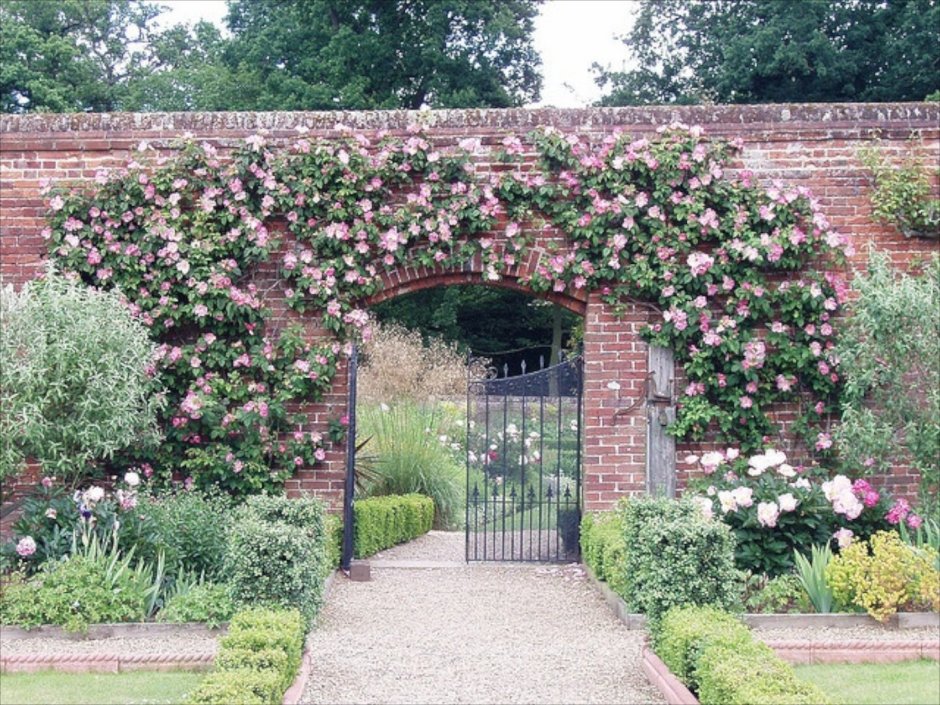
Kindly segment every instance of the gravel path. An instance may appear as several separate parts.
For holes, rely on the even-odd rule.
[[[641,672],[640,661],[643,632],[626,630],[585,578],[580,566],[549,566],[490,563],[431,569],[372,568],[372,582],[358,583],[336,577],[318,624],[308,638],[314,657],[313,672],[302,702],[309,703],[663,703]],[[418,542],[385,552],[381,560],[454,560],[454,556],[437,550],[457,542],[457,558],[462,558],[463,536],[442,536],[435,532]]]

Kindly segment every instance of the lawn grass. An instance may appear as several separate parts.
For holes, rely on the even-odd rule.
[[[940,663],[930,660],[921,660],[886,664],[826,664],[795,666],[797,676],[804,680],[815,684],[836,702],[854,705],[937,705],[940,701]]]
[[[173,704],[182,702],[186,693],[194,689],[204,677],[205,673],[177,671],[166,672],[138,671],[114,674],[90,673],[65,673],[47,671],[36,673],[21,673],[0,675],[0,705],[45,705],[51,703],[59,705],[139,705]]]

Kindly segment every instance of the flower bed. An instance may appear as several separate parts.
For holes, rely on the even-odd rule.
[[[940,610],[940,565],[937,548],[940,543],[940,530],[933,521],[920,519],[903,500],[894,503],[864,480],[853,482],[841,475],[826,481],[820,471],[789,466],[783,453],[771,450],[740,461],[734,451],[708,453],[700,459],[709,474],[704,493],[670,505],[667,500],[658,505],[644,500],[626,500],[616,511],[587,516],[582,525],[582,555],[594,574],[624,599],[630,612],[644,612],[686,602],[721,604],[717,593],[679,601],[678,593],[716,568],[714,563],[700,572],[686,570],[690,557],[661,548],[681,539],[679,526],[671,527],[671,538],[655,538],[646,524],[663,525],[682,515],[689,526],[695,513],[705,520],[727,525],[733,533],[734,559],[738,573],[725,571],[725,582],[736,585],[734,598],[723,603],[754,613],[864,611],[884,623],[899,611]],[[638,578],[652,570],[682,577],[680,586],[666,584],[662,594],[653,598],[639,589]]]
[[[108,622],[201,622],[211,627],[227,621],[239,605],[275,605],[298,608],[311,620],[319,608],[325,578],[333,566],[323,508],[320,502],[256,495],[235,508],[228,499],[184,489],[169,493],[146,494],[140,491],[140,476],[130,472],[110,490],[94,485],[69,496],[50,478],[45,478],[38,494],[26,502],[23,516],[14,528],[18,535],[6,548],[6,556],[15,556],[15,572],[6,577],[0,601],[0,623],[30,628],[50,624],[83,633],[93,624]]]

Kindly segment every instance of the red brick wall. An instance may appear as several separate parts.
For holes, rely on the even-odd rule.
[[[44,205],[39,192],[41,179],[91,178],[100,167],[121,166],[142,140],[159,149],[169,149],[173,139],[188,132],[221,148],[263,129],[272,140],[295,138],[297,127],[307,127],[311,138],[331,138],[341,125],[371,134],[383,130],[402,135],[413,122],[427,125],[431,140],[444,146],[468,137],[479,137],[485,147],[497,144],[508,134],[522,135],[540,124],[598,136],[618,129],[641,135],[673,121],[702,125],[710,136],[728,139],[739,138],[745,143],[739,166],[753,170],[762,184],[774,179],[810,187],[837,230],[852,237],[858,253],[851,266],[864,266],[869,244],[889,252],[896,265],[905,267],[919,256],[938,251],[937,243],[906,239],[894,230],[871,222],[867,180],[855,152],[878,136],[886,149],[902,154],[911,147],[935,164],[940,150],[940,105],[936,104],[878,104],[653,107],[608,109],[464,110],[427,112],[104,114],[0,116],[0,270],[4,283],[23,284],[39,271],[46,248],[42,236]],[[646,346],[636,335],[647,314],[640,307],[617,319],[593,294],[585,300],[564,296],[555,300],[585,317],[585,384],[584,485],[586,509],[602,508],[624,493],[643,491],[645,484],[645,421],[642,414],[613,416],[617,406],[641,394],[646,371]],[[322,466],[300,470],[287,484],[291,492],[308,490],[336,502],[342,491],[343,450],[337,447]],[[386,289],[369,303],[431,285],[462,283],[477,279],[479,263],[462,272],[406,270],[389,274]],[[305,407],[320,426],[345,410],[345,371],[341,371],[333,391],[322,404]],[[896,491],[911,494],[917,481],[901,467],[889,481]],[[283,320],[294,315],[283,304],[279,287],[274,289],[266,302]],[[535,263],[536,247],[530,259],[498,285],[524,289],[515,279]],[[680,487],[689,477],[681,461],[694,446],[679,445]],[[474,166],[481,174],[501,168],[482,155]],[[562,238],[561,232],[540,231],[542,240]],[[314,321],[307,320],[310,337],[322,335]],[[261,280],[273,276],[273,269],[262,269],[254,275]],[[612,380],[622,385],[619,393],[606,388]],[[921,141],[908,142],[915,132]]]

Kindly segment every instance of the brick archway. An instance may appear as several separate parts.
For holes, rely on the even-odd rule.
[[[458,271],[443,269],[429,269],[425,267],[402,267],[383,274],[381,290],[361,303],[368,308],[384,301],[426,289],[442,286],[481,285],[509,289],[557,304],[574,313],[584,317],[586,312],[588,296],[586,291],[573,294],[549,292],[535,293],[524,283],[528,268],[517,268],[495,281],[484,281],[483,276],[483,269],[477,257],[468,266]]]

